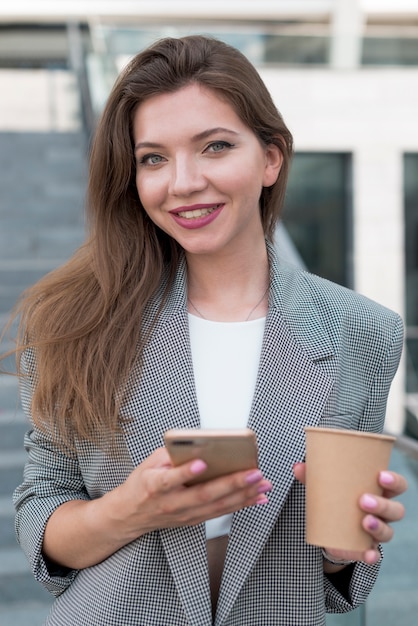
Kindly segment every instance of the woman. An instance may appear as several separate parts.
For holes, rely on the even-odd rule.
[[[399,361],[402,343],[402,325],[400,317],[363,297],[278,261],[271,241],[282,208],[293,140],[256,71],[240,53],[217,40],[195,36],[163,40],[136,56],[117,81],[98,126],[91,157],[88,199],[89,238],[67,264],[37,283],[22,299],[19,352],[23,403],[34,424],[25,441],[29,457],[22,485],[15,492],[17,536],[38,578],[57,598],[46,624],[60,625],[233,626],[274,624],[324,626],[326,612],[346,612],[364,602],[375,581],[381,556],[377,543],[391,540],[391,522],[402,518],[403,506],[391,498],[406,490],[404,478],[389,471],[380,475],[383,497],[363,496],[364,527],[371,536],[371,549],[363,553],[345,553],[306,545],[304,537],[304,425],[322,425],[373,431],[382,430],[388,391]],[[200,458],[174,469],[162,444],[164,432],[170,428],[205,427],[235,428],[247,425],[257,433],[261,466],[188,488],[184,484],[207,468]]]

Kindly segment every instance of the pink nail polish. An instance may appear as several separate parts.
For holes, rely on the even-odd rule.
[[[365,494],[361,497],[361,501],[362,505],[368,509],[372,509],[376,508],[377,504],[377,500],[371,495],[367,494]]]
[[[259,496],[256,502],[257,505],[264,505],[268,503],[268,498],[265,496]]]
[[[199,474],[203,472],[207,467],[206,463],[200,459],[196,459],[198,460],[193,461],[190,467],[190,471],[194,474]]]
[[[382,484],[386,486],[390,486],[394,483],[394,479],[393,475],[389,472],[385,471],[381,471],[379,477],[381,485]]]
[[[262,485],[261,483],[257,489],[257,493],[264,493],[264,494],[269,492],[272,491],[272,487],[271,484],[263,482]]]
[[[262,473],[258,470],[256,470],[246,475],[245,480],[247,484],[254,484],[258,482],[262,479]]]
[[[367,526],[369,530],[374,531],[378,529],[379,524],[377,519],[371,516],[367,523]]]

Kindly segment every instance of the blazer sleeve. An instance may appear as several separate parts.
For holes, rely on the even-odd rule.
[[[48,520],[54,511],[65,502],[72,500],[86,500],[90,499],[86,491],[76,455],[70,451],[64,450],[55,445],[51,436],[34,426],[26,435],[24,443],[28,456],[24,471],[22,484],[14,491],[13,498],[16,511],[15,526],[17,539],[27,558],[34,576],[40,582],[54,595],[58,596],[69,586],[77,574],[77,571],[58,567],[45,559],[42,553],[43,537]],[[26,375],[21,379],[20,388],[22,405],[27,416],[31,418],[30,402],[34,380],[26,363],[22,361],[22,368]]]
[[[384,423],[387,399],[391,383],[399,365],[403,344],[403,323],[399,315],[393,314],[392,333],[387,349],[371,385],[369,393],[358,426],[358,430],[373,431],[382,431]],[[324,582],[326,606],[327,613],[337,613],[346,612],[358,607],[365,602],[375,583],[380,569],[381,560],[375,565],[369,565],[362,562],[356,563],[352,570],[351,576],[337,578],[333,580],[333,575],[324,575]],[[381,558],[383,556],[383,551],[380,545]]]

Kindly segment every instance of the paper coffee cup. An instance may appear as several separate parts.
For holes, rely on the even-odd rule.
[[[388,468],[391,451],[396,437],[366,432],[325,428],[306,427],[306,540],[308,544],[329,548],[358,551],[363,551],[372,547],[372,538],[361,526],[365,514],[359,507],[360,496],[365,493],[381,495],[382,491],[378,484],[378,473]]]

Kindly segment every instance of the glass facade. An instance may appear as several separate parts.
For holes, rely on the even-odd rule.
[[[292,31],[292,24],[284,23],[275,27],[255,24],[251,27],[233,24],[231,26],[205,22],[188,26],[175,24],[164,24],[153,27],[122,27],[102,26],[94,31],[105,44],[107,50],[112,56],[125,55],[133,55],[161,37],[170,36],[177,37],[198,33],[216,37],[237,48],[247,56],[252,63],[259,65],[273,64],[278,65],[303,65],[308,64],[323,65],[328,63],[329,55],[329,37],[327,33],[297,32]]]
[[[291,171],[283,216],[283,224],[309,271],[345,286],[352,287],[351,251],[352,247],[351,206],[351,155],[343,153],[297,153],[294,158]]]
[[[194,33],[199,33],[214,36],[238,48],[256,65],[293,66],[328,66],[331,61],[332,28],[330,22],[311,22],[285,20],[274,22],[256,22],[252,24],[209,21],[185,23],[172,22],[153,24],[141,24],[97,25],[92,28],[92,35],[99,44],[100,53],[109,54],[113,59],[132,56],[159,38],[167,36],[178,37]],[[383,30],[373,25],[366,25],[364,32],[359,34],[362,49],[361,64],[368,66],[418,66],[418,26],[414,32],[398,25],[386,26]]]
[[[406,374],[407,412],[406,429],[412,435],[418,438],[418,422],[417,418],[418,412],[418,154],[404,154],[404,228],[405,250],[405,313],[406,335]]]
[[[385,37],[366,37],[363,39],[362,56],[362,65],[410,66],[414,66],[418,65],[418,37],[399,37],[387,36]]]

